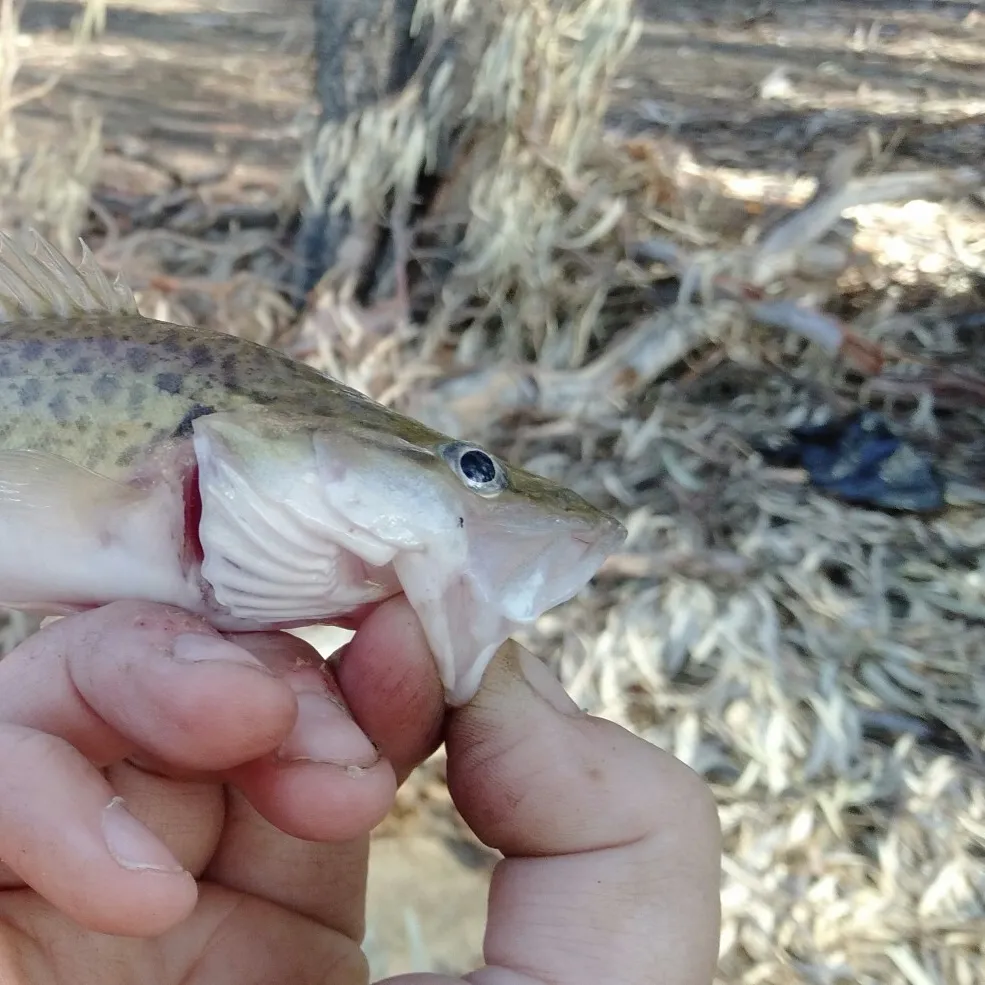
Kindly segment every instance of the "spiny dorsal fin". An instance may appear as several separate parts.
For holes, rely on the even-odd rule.
[[[69,317],[79,314],[139,314],[133,293],[118,276],[112,284],[97,264],[91,252],[82,240],[82,259],[76,266],[33,229],[34,247],[32,251],[0,231],[0,322],[12,321],[16,318]]]

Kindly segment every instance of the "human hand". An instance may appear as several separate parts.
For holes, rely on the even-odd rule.
[[[446,715],[437,674],[415,617],[402,598],[381,606],[361,624],[338,665],[328,670],[308,644],[286,634],[251,634],[222,639],[192,616],[164,607],[120,603],[52,623],[0,662],[0,883],[0,980],[11,985],[121,985],[125,983],[363,985],[368,975],[358,944],[363,932],[369,830],[389,811],[397,784],[445,738],[451,794],[477,836],[506,856],[494,872],[483,968],[467,977],[475,985],[577,985],[711,982],[718,941],[719,833],[713,802],[701,781],[677,761],[611,723],[581,714],[545,668],[515,646],[503,648],[471,705]],[[462,985],[459,979],[413,974],[389,980],[390,985]]]

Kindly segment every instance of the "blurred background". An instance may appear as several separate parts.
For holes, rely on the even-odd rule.
[[[522,640],[553,667],[578,702],[678,755],[713,784],[726,836],[721,983],[971,985],[985,976],[985,83],[985,3],[950,0],[296,0],[0,0],[0,228],[15,232],[33,226],[76,257],[79,236],[134,288],[142,312],[271,343],[389,404],[563,482],[625,519],[630,539],[581,597],[545,616]],[[494,856],[463,829],[446,794],[440,752],[402,789],[395,813],[376,831],[367,948],[375,973],[467,969],[479,960],[486,887]],[[0,642],[5,652],[37,624],[10,612]],[[328,653],[342,636],[315,629],[303,633]]]

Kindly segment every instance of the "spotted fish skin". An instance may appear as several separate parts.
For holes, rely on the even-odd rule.
[[[315,415],[327,422],[360,419],[370,427],[395,429],[408,440],[436,441],[437,433],[371,402],[362,395],[273,350],[234,336],[146,319],[138,314],[80,315],[70,323],[50,318],[0,323],[0,447],[32,448],[57,454],[109,477],[125,479],[149,446],[188,438],[195,418],[218,411],[277,406],[288,413]]]
[[[278,351],[231,335],[145,318],[126,285],[109,283],[86,250],[75,266],[40,238],[31,251],[0,234],[0,541],[10,548],[0,560],[0,603],[35,611],[71,612],[122,598],[140,598],[183,606],[225,629],[272,629],[338,620],[402,591],[420,616],[452,703],[468,701],[493,653],[514,628],[577,593],[626,533],[620,524],[573,492],[409,419]]]

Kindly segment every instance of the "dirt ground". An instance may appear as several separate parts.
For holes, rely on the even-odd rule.
[[[948,119],[985,114],[985,6],[980,2],[812,0],[698,0],[690,3],[638,0],[645,30],[621,86],[614,122],[628,130],[674,133],[702,160],[749,169],[809,173],[821,167],[845,141],[872,126],[887,137],[904,125],[922,125],[901,147],[902,155],[927,164],[979,163],[985,120],[955,130],[947,126]],[[87,107],[102,117],[110,154],[117,147],[134,152],[141,141],[178,172],[199,179],[221,168],[230,170],[229,180],[275,194],[298,162],[302,129],[313,111],[309,98],[310,4],[304,0],[137,0],[108,3],[107,36],[77,51],[68,43],[71,24],[81,6],[65,0],[29,0],[21,23],[30,40],[20,81],[24,85],[42,83],[54,68],[65,74],[51,95],[24,108],[23,114],[45,130],[71,124],[74,108]]]
[[[781,0],[752,2],[639,0],[646,27],[620,91],[612,122],[630,131],[671,135],[700,159],[747,175],[816,173],[846,141],[868,130],[898,144],[901,157],[926,164],[980,164],[985,138],[985,4],[980,2]],[[76,49],[71,26],[81,7],[62,0],[32,0],[23,13],[19,87],[41,86],[54,70],[61,78],[51,93],[22,107],[23,140],[54,140],[88,113],[102,120],[104,147],[95,198],[117,221],[133,197],[154,188],[164,200],[178,177],[206,189],[215,207],[249,206],[248,222],[283,212],[300,157],[303,135],[314,111],[309,98],[310,5],[304,0],[136,0],[109,3],[106,35]],[[463,971],[479,961],[488,860],[417,824],[402,833],[389,827],[379,836],[371,876],[368,950],[378,974],[417,970]],[[954,127],[952,119],[976,114],[977,122]]]
[[[640,0],[648,22],[636,55],[625,120],[628,126],[656,124],[678,134],[700,157],[727,165],[804,173],[820,168],[845,141],[871,126],[888,135],[901,125],[928,124],[985,112],[985,49],[985,7],[979,2],[808,0],[666,2],[662,0]],[[927,164],[979,163],[984,120],[966,129],[964,141],[933,139],[934,133],[908,141],[902,156]]]
[[[273,190],[279,186],[299,159],[299,115],[306,109],[309,83],[307,4],[252,0],[227,0],[215,3],[146,0],[129,3],[108,3],[107,35],[76,50],[70,44],[71,24],[81,11],[79,3],[38,0],[25,4],[21,29],[32,37],[22,74],[24,85],[40,84],[54,70],[64,73],[50,96],[25,107],[25,115],[41,128],[70,125],[75,110],[84,106],[102,118],[110,161],[105,179],[109,181],[115,149],[136,154],[144,144],[156,159],[192,180],[230,168],[232,180]]]

